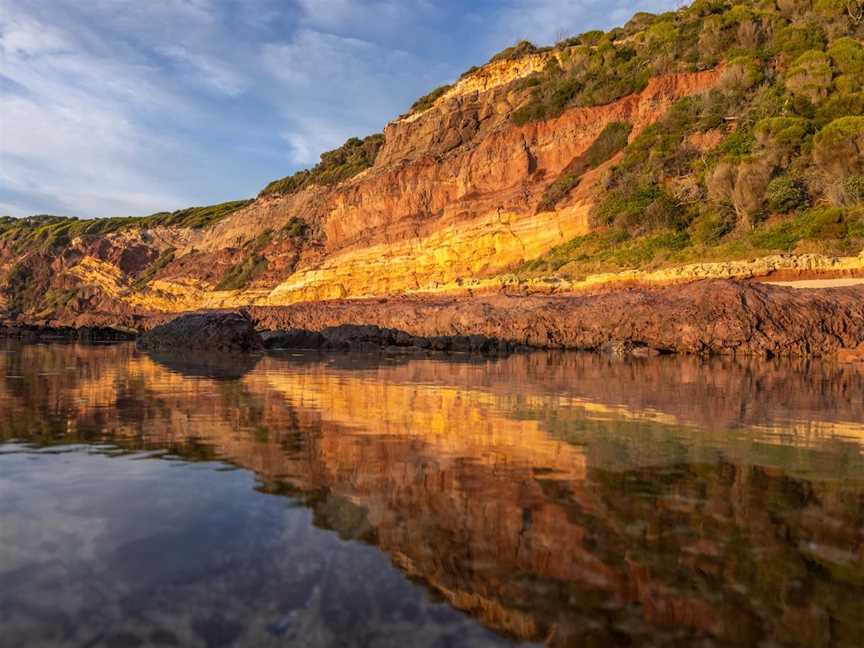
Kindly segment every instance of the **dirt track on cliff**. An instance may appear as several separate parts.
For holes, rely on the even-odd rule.
[[[864,344],[864,286],[833,289],[804,290],[737,281],[705,281],[683,285],[652,288],[630,288],[607,293],[533,296],[499,295],[464,298],[401,298],[312,302],[283,307],[254,307],[248,310],[259,328],[268,330],[303,329],[316,331],[341,324],[370,324],[402,330],[417,336],[448,336],[477,334],[538,348],[596,349],[610,342],[632,342],[668,352],[790,356],[828,355]]]

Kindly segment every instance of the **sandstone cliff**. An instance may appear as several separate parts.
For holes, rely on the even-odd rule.
[[[195,214],[160,215],[131,221],[5,220],[0,223],[1,308],[17,318],[54,324],[117,323],[139,328],[153,315],[205,308],[284,305],[321,300],[415,294],[469,294],[477,292],[559,292],[618,281],[664,283],[700,278],[761,276],[782,270],[857,275],[864,273],[864,213],[859,207],[860,152],[830,143],[835,135],[857,133],[857,94],[848,94],[864,71],[846,70],[858,51],[860,27],[838,9],[753,8],[719,2],[637,20],[604,36],[593,32],[545,49],[522,45],[502,53],[386,126],[383,133],[324,154],[317,169],[272,183],[257,199]],[[813,31],[837,80],[806,105],[799,94],[791,35],[804,24]],[[832,168],[842,187],[818,174]],[[840,150],[845,162],[840,169],[829,151]],[[760,117],[793,111],[806,116]],[[790,129],[807,141],[790,143]]]

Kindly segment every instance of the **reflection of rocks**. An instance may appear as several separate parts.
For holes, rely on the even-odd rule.
[[[245,352],[261,350],[263,346],[262,340],[246,314],[233,312],[208,312],[184,315],[154,328],[143,335],[138,341],[139,348],[150,350],[171,349],[186,349],[191,350]]]
[[[838,361],[845,364],[855,364],[864,365],[864,344],[863,344],[851,349],[840,349],[838,352]]]
[[[237,380],[253,370],[260,360],[260,356],[249,354],[221,352],[195,352],[176,350],[171,352],[161,351],[148,351],[147,355],[156,362],[165,367],[186,377],[199,378],[210,378],[216,380]]]
[[[20,402],[26,397],[69,414],[52,438],[80,429],[115,430],[116,437],[196,458],[201,446],[257,473],[266,492],[288,494],[312,509],[315,524],[380,548],[398,568],[451,604],[501,632],[558,646],[629,641],[634,645],[712,643],[750,645],[854,645],[864,629],[858,608],[864,594],[862,415],[864,376],[829,362],[764,362],[736,359],[663,358],[621,363],[598,355],[539,353],[455,363],[383,358],[340,354],[338,366],[329,358],[267,358],[241,381],[184,389],[187,383],[141,356],[124,357],[116,346],[106,362],[98,350],[35,348],[2,359],[9,374],[23,373],[27,381],[9,380],[0,397]],[[74,364],[87,368],[76,374],[34,378],[40,368]],[[146,403],[147,420],[131,416],[129,403]],[[102,407],[85,406],[98,393]],[[86,389],[78,375],[93,380]]]

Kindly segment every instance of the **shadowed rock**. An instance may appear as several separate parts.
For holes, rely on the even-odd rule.
[[[23,324],[21,325],[6,325],[0,326],[0,339],[15,339],[27,342],[70,342],[93,343],[130,341],[136,339],[136,333],[109,327],[98,326],[70,327],[55,327]]]
[[[212,312],[208,313],[194,313],[181,316],[165,324],[156,327],[142,336],[137,342],[140,349],[155,351],[177,349],[185,350],[243,352],[257,351],[263,349],[263,342],[250,320],[244,313],[232,312]]]
[[[505,352],[515,349],[513,344],[482,335],[416,336],[398,329],[381,327],[374,325],[343,324],[324,328],[320,331],[293,328],[282,331],[268,331],[262,334],[265,346],[269,349],[309,349],[367,351],[386,349],[398,351],[480,352],[485,353]]]
[[[253,370],[260,360],[262,356],[231,352],[208,352],[177,350],[168,351],[149,351],[145,354],[152,360],[174,372],[190,378],[206,378],[214,380],[238,380]]]
[[[434,350],[447,338],[451,345],[465,345],[465,332],[496,341],[500,345],[553,349],[582,349],[618,351],[627,356],[660,352],[704,354],[775,356],[826,356],[864,344],[864,286],[821,290],[802,290],[747,282],[722,280],[656,287],[630,287],[608,292],[541,295],[496,294],[465,298],[445,296],[403,297],[306,302],[283,307],[252,307],[248,310],[260,328],[275,330],[302,329],[324,332],[333,327],[356,322],[373,324],[384,329],[396,328],[415,338],[425,338]]]

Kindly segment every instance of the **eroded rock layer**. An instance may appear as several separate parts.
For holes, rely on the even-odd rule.
[[[608,124],[621,121],[633,125],[631,138],[658,118],[678,99],[713,87],[723,68],[653,78],[643,91],[601,107],[568,109],[558,118],[516,126],[508,116],[525,98],[525,91],[514,90],[510,82],[534,71],[537,65],[518,60],[496,64],[465,79],[428,110],[390,123],[373,167],[337,186],[311,186],[291,195],[265,195],[208,228],[196,229],[163,226],[75,238],[58,253],[35,252],[21,257],[10,244],[0,249],[0,264],[10,275],[21,274],[51,299],[32,295],[31,319],[82,325],[95,312],[115,317],[116,323],[135,315],[260,304],[280,305],[313,300],[460,289],[465,283],[491,276],[589,231],[588,213],[594,188],[606,166],[589,171],[576,191],[553,211],[536,213],[544,190],[573,159],[585,152]],[[303,222],[302,237],[290,225]],[[237,282],[226,281],[234,270]]]
[[[864,286],[825,290],[798,290],[755,283],[716,280],[657,288],[633,288],[604,293],[520,296],[499,295],[466,299],[444,297],[420,299],[406,297],[387,300],[339,300],[274,308],[252,308],[251,313],[261,329],[315,329],[353,323],[363,323],[399,329],[416,336],[451,336],[477,334],[533,347],[597,349],[611,342],[635,344],[670,352],[760,355],[827,355],[843,348],[853,348],[864,342]]]

